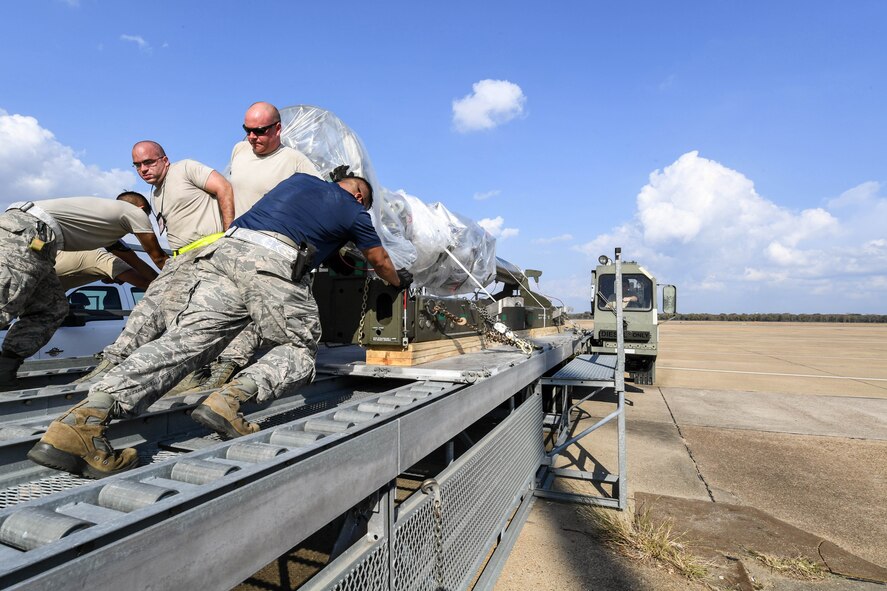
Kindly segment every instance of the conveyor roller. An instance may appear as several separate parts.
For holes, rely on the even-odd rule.
[[[93,525],[91,522],[60,514],[45,508],[22,508],[8,517],[0,526],[0,543],[22,550],[31,550],[60,539],[71,533]]]

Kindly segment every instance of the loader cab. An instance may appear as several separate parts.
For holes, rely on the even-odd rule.
[[[621,264],[622,277],[621,302],[616,302],[616,265],[606,257],[601,257],[601,262],[592,273],[592,308],[594,327],[591,350],[598,353],[615,354],[617,345],[616,306],[621,306],[626,364],[626,370],[637,384],[652,384],[655,380],[655,363],[658,352],[659,322],[656,278],[636,262],[626,261]],[[674,298],[673,294],[670,301],[673,307]]]

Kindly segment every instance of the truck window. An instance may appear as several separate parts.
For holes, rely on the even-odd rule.
[[[134,305],[138,304],[144,296],[145,290],[141,288],[131,286],[130,291]]]
[[[652,283],[651,279],[641,274],[623,274],[623,290],[624,310],[647,311],[652,310]],[[607,308],[607,302],[613,301],[615,297],[615,275],[611,274],[600,275],[598,288],[600,293],[605,298],[597,298],[597,308],[603,310]]]
[[[117,310],[121,310],[122,306],[119,293],[116,287],[90,286],[85,286],[75,290],[68,295],[68,302],[72,310],[89,310],[94,311]]]

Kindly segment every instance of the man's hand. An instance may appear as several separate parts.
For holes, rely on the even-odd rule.
[[[396,271],[399,281],[398,288],[405,290],[409,288],[413,281],[413,276],[405,267]]]

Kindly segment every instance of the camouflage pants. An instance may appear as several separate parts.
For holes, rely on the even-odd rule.
[[[191,293],[197,282],[195,270],[195,260],[205,248],[195,249],[169,259],[160,274],[151,283],[142,298],[129,315],[124,329],[116,340],[104,349],[103,354],[105,358],[115,363],[120,364],[139,347],[160,337],[175,320],[176,316],[186,307]],[[250,324],[236,336],[220,355],[225,360],[229,360],[241,367],[247,366],[252,355],[258,347],[260,338],[253,324]]]
[[[298,283],[290,281],[290,262],[262,247],[233,238],[223,238],[201,251],[194,266],[196,281],[185,308],[177,315],[164,335],[138,349],[90,389],[109,393],[118,403],[122,414],[139,414],[185,375],[218,355],[238,332],[250,322],[254,322],[265,343],[273,346],[258,362],[239,373],[237,377],[248,377],[258,385],[258,402],[267,402],[289,389],[310,381],[314,375],[314,362],[320,331],[318,313],[307,276]]]
[[[8,331],[2,347],[4,353],[25,357],[33,355],[48,342],[69,311],[68,303],[54,269],[55,249],[54,242],[48,242],[40,253],[30,249],[29,244],[42,227],[44,233],[49,230],[36,218],[18,210],[10,210],[0,214],[0,258],[3,262],[0,268],[0,329],[7,328],[14,318],[19,319]]]

